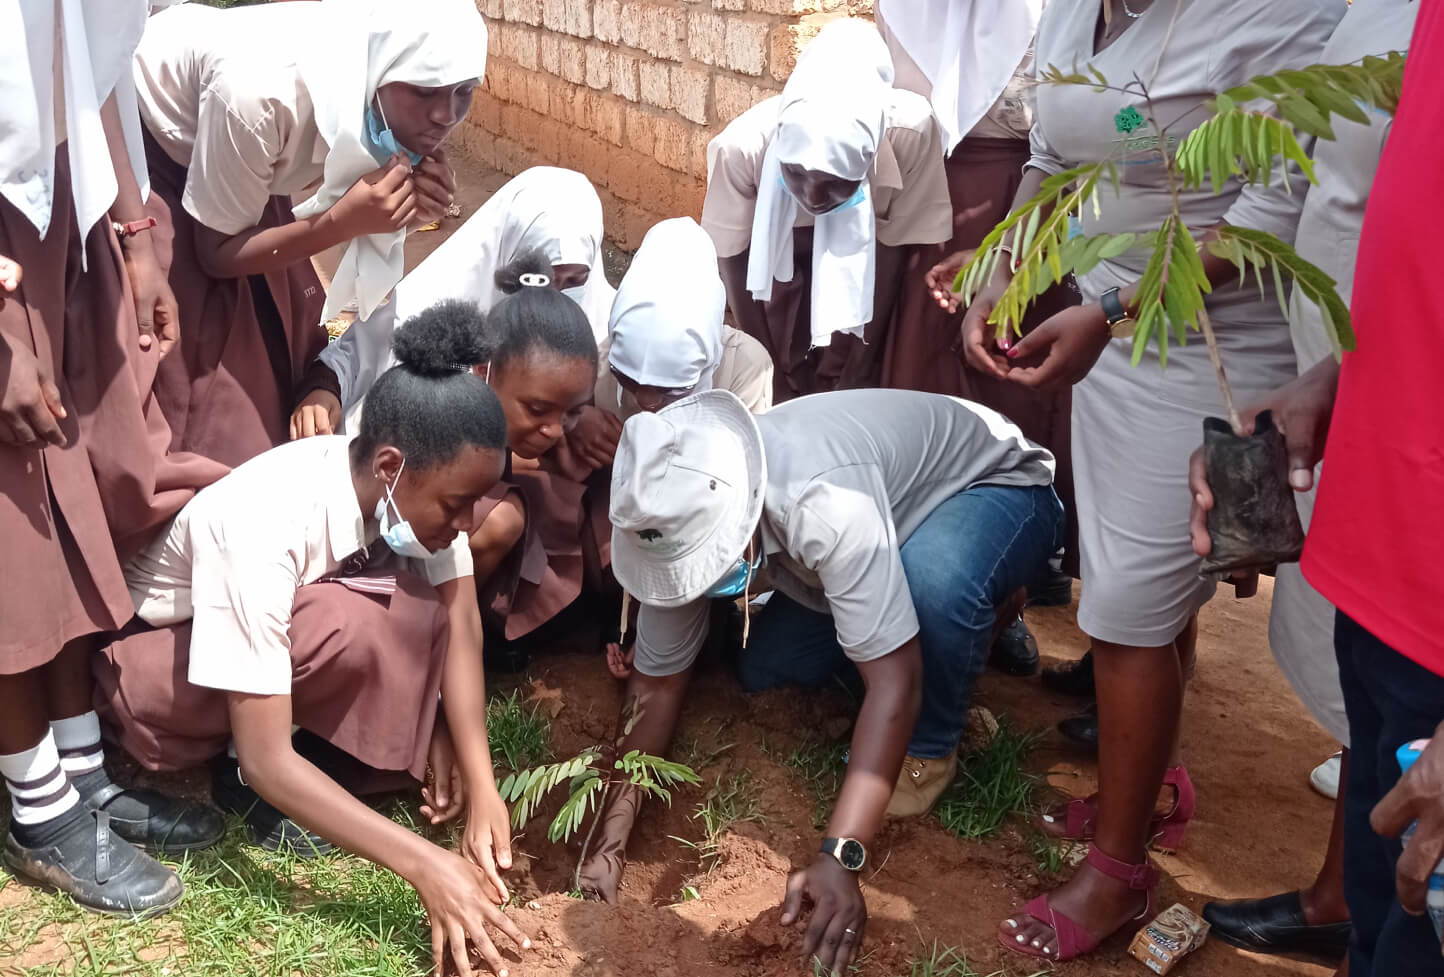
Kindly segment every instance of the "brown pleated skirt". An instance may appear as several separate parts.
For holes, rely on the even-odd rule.
[[[42,239],[26,218],[0,198],[0,253],[19,262],[25,275],[19,288],[0,303],[0,329],[15,347],[30,352],[56,383],[68,415],[59,423],[68,440],[66,447],[0,445],[0,538],[4,538],[5,585],[0,588],[0,674],[15,674],[46,664],[71,639],[120,626],[134,613],[119,562],[139,547],[202,486],[225,473],[224,467],[194,456],[166,453],[171,434],[150,393],[160,354],[157,346],[140,351],[135,309],[118,242],[107,221],[101,219],[82,242],[71,200],[67,146],[60,146],[56,155],[54,208],[48,234]],[[88,260],[82,271],[82,248]]]
[[[1074,508],[1070,440],[1070,391],[1040,391],[982,375],[967,365],[957,347],[962,312],[950,315],[937,305],[924,282],[927,271],[948,254],[975,247],[1008,214],[1030,152],[1026,140],[965,138],[947,159],[946,168],[954,214],[954,236],[945,244],[915,248],[905,268],[905,277],[883,354],[882,386],[925,391],[965,398],[997,410],[1018,425],[1029,439],[1051,450],[1058,462],[1055,486],[1073,525]],[[1028,330],[1055,313],[1080,302],[1071,281],[1042,295],[1023,324]],[[1076,552],[1076,529],[1070,528],[1069,554]]]
[[[180,309],[181,342],[163,363],[156,381],[156,395],[172,430],[172,449],[193,451],[233,467],[287,440],[296,391],[312,362],[328,341],[320,316],[326,294],[309,260],[297,262],[280,271],[244,278],[216,279],[201,267],[195,248],[198,223],[180,204],[188,170],[171,160],[147,133],[146,144],[152,191],[146,211],[159,222],[155,232]],[[288,198],[271,197],[258,226],[265,228],[282,226],[293,221]]]
[[[293,676],[292,695],[293,722],[377,771],[404,771],[419,781],[424,776],[449,638],[449,617],[434,587],[412,573],[396,573],[396,590],[388,595],[351,589],[343,579],[305,585],[297,592],[290,629]],[[196,686],[187,681],[191,630],[189,622],[155,630],[136,621],[94,660],[96,706],[107,734],[149,770],[178,770],[202,764],[224,750],[231,735],[225,691]]]
[[[598,472],[584,484],[546,471],[513,472],[477,503],[474,514],[479,525],[512,489],[521,493],[527,523],[520,541],[488,580],[477,580],[479,601],[486,622],[509,640],[521,639],[558,615],[579,597],[588,581],[589,563],[595,558],[598,571],[609,567],[610,527],[608,516],[609,472]]]

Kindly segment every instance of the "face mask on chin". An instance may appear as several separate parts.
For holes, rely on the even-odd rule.
[[[431,557],[433,553],[419,541],[408,521],[402,517],[394,498],[392,484],[385,485],[383,498],[379,500],[374,514],[380,526],[380,537],[392,551],[399,556],[423,560]],[[405,458],[397,472],[396,482],[398,483],[405,464]],[[397,521],[393,522],[390,517],[393,509],[396,513]]]
[[[401,145],[387,123],[378,98],[369,105],[366,112],[366,133],[370,152],[379,164],[383,164],[395,154],[404,154],[415,166],[423,160],[422,155],[411,152]]]

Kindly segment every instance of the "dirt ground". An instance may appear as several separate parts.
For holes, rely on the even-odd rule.
[[[511,969],[524,977],[796,977],[800,936],[775,922],[788,870],[810,862],[818,839],[812,823],[815,802],[795,773],[777,760],[822,730],[840,732],[853,708],[843,693],[780,692],[745,697],[721,667],[698,675],[678,738],[703,754],[728,747],[698,769],[707,782],[746,769],[758,790],[762,822],[744,824],[724,836],[717,866],[701,874],[696,855],[671,836],[697,839],[702,831],[690,818],[702,793],[696,788],[679,795],[673,808],[650,805],[639,820],[619,909],[568,897],[578,844],[553,845],[544,836],[555,803],[543,809],[516,844],[521,854],[511,877],[521,899],[515,918],[533,937],[536,949]],[[1325,845],[1332,805],[1308,789],[1308,770],[1336,748],[1300,705],[1270,657],[1265,634],[1271,590],[1266,579],[1257,599],[1237,602],[1226,589],[1202,615],[1198,669],[1185,703],[1184,754],[1199,792],[1198,814],[1180,856],[1158,858],[1166,874],[1161,905],[1180,901],[1197,911],[1210,899],[1259,896],[1294,888],[1312,878]],[[933,943],[961,949],[977,973],[1033,974],[1039,967],[999,949],[993,933],[999,920],[1058,880],[1041,876],[1018,824],[984,843],[959,842],[931,818],[890,824],[874,843],[864,882],[870,917],[861,975],[907,974],[912,960]],[[539,660],[522,688],[553,711],[553,747],[559,758],[610,737],[620,690],[596,656],[577,654]],[[1047,730],[1030,764],[1064,792],[1085,793],[1093,788],[1094,762],[1063,747],[1051,725],[1077,708],[1076,702],[1046,693],[1036,680],[986,675],[976,698],[1018,728]],[[1178,972],[1256,977],[1291,974],[1325,977],[1333,971],[1316,963],[1250,955],[1212,940]],[[1087,646],[1069,609],[1034,609],[1027,616],[1047,660],[1077,658]],[[1147,973],[1115,940],[1090,959],[1058,968],[1081,977]],[[458,164],[463,220],[503,181],[462,161]],[[462,223],[448,219],[440,231],[416,235],[408,247],[408,268]],[[697,898],[678,903],[686,885],[695,886]]]

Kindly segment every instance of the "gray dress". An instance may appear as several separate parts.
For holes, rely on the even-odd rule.
[[[1072,427],[1083,586],[1078,624],[1092,639],[1144,648],[1170,643],[1212,594],[1214,585],[1200,579],[1188,532],[1187,468],[1205,417],[1223,414],[1222,401],[1202,337],[1195,335],[1185,348],[1171,347],[1166,373],[1152,351],[1130,369],[1131,340],[1112,341],[1087,378],[1073,390]],[[1076,0],[1048,4],[1038,31],[1036,66],[1095,68],[1116,86],[1139,76],[1148,86],[1154,111],[1171,147],[1207,117],[1205,98],[1258,75],[1315,63],[1345,8],[1344,0],[1157,0],[1100,54],[1092,53],[1099,3]],[[1038,90],[1030,166],[1050,173],[1110,157],[1119,163],[1120,190],[1104,181],[1098,216],[1085,207],[1082,228],[1086,234],[1156,229],[1168,211],[1169,193],[1165,173],[1156,155],[1157,139],[1140,120],[1148,111],[1137,96],[1083,87],[1042,84]],[[1218,287],[1207,302],[1236,401],[1246,405],[1295,376],[1296,368],[1288,325],[1275,297],[1249,287]],[[1197,234],[1222,221],[1271,232],[1292,241],[1307,182],[1295,173],[1289,195],[1276,178],[1271,189],[1230,184],[1216,197],[1209,188],[1182,194],[1183,217]],[[1078,280],[1085,302],[1095,302],[1108,287],[1125,287],[1142,276],[1148,256],[1141,248],[1104,262]]]
[[[1315,155],[1317,184],[1308,191],[1299,225],[1297,251],[1336,280],[1339,293],[1347,303],[1352,293],[1354,267],[1369,192],[1393,118],[1377,112],[1368,126],[1335,119],[1335,141],[1319,143]],[[1279,567],[1273,594],[1269,636],[1275,659],[1297,694],[1324,728],[1341,743],[1348,746],[1348,726],[1333,645],[1334,607],[1305,580],[1297,563]],[[1355,0],[1320,58],[1327,63],[1349,64],[1369,55],[1407,49],[1419,6],[1418,0]],[[1317,307],[1296,293],[1290,303],[1290,323],[1300,373],[1309,369],[1333,352]],[[1315,501],[1313,491],[1297,496],[1301,518],[1307,528]]]

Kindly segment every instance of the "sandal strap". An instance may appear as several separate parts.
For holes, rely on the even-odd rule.
[[[1146,857],[1144,862],[1136,864],[1124,862],[1106,854],[1095,846],[1090,846],[1085,861],[1096,870],[1109,877],[1127,884],[1132,891],[1147,891],[1158,883],[1160,872]]]
[[[1081,840],[1090,837],[1095,827],[1098,811],[1096,794],[1083,798],[1076,798],[1069,801],[1066,807],[1066,820],[1065,829],[1067,838]]]

